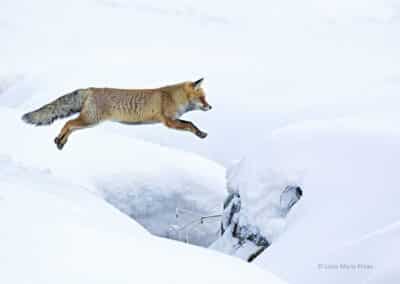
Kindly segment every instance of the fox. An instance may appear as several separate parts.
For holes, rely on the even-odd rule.
[[[180,83],[152,89],[135,89],[99,88],[93,87],[75,90],[60,97],[36,110],[26,113],[21,117],[24,122],[38,126],[50,125],[57,119],[65,118],[77,113],[80,114],[74,119],[67,121],[54,141],[58,149],[62,150],[71,134],[77,130],[93,127],[104,121],[110,121],[133,125],[163,123],[167,128],[188,131],[203,139],[207,137],[207,133],[201,130],[193,122],[180,119],[182,115],[190,111],[197,110],[208,111],[213,108],[207,101],[202,87],[203,77],[195,81],[187,81]]]

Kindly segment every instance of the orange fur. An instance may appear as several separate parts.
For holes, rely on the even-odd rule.
[[[202,79],[192,82],[188,82],[152,89],[126,89],[104,88],[95,88],[81,89],[73,92],[80,95],[79,100],[74,101],[74,105],[76,110],[76,102],[81,103],[79,116],[75,119],[69,121],[65,124],[60,133],[55,139],[55,143],[59,149],[62,149],[69,137],[75,130],[82,129],[93,126],[103,121],[113,121],[132,124],[162,123],[167,127],[175,129],[189,131],[201,138],[205,138],[207,134],[199,129],[191,122],[179,119],[185,112],[198,109],[205,111],[210,110],[211,106],[207,103],[203,89],[201,87]],[[53,113],[57,111],[56,109],[62,100],[58,99],[34,112],[28,114],[24,116],[33,116],[37,120],[33,123],[40,125],[40,120],[48,121],[52,122],[56,118],[65,116],[69,114],[50,117],[46,113],[46,109],[51,109]],[[29,118],[24,118],[28,123]]]

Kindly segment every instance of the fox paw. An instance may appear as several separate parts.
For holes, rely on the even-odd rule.
[[[198,131],[197,130],[196,134],[199,138],[203,139],[207,137],[208,134],[206,132]]]
[[[54,141],[56,145],[59,150],[63,150],[61,149],[65,146],[64,145],[58,137],[57,136],[54,140]]]

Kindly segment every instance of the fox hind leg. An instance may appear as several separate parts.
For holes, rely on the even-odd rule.
[[[85,128],[90,126],[92,124],[85,121],[82,117],[78,117],[78,118],[71,120],[68,121],[64,126],[59,134],[55,139],[54,141],[57,146],[58,150],[62,150],[68,139],[68,138],[72,132],[76,130]]]

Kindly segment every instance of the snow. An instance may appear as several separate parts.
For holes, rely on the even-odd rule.
[[[276,219],[269,215],[269,210],[262,208],[271,201],[271,195],[286,183],[300,184],[303,189],[304,195],[283,220],[285,226],[280,226],[274,234],[278,236],[262,255],[255,262],[290,282],[301,283],[384,283],[397,283],[399,267],[396,260],[400,247],[395,240],[400,237],[398,227],[399,213],[397,201],[400,197],[397,187],[397,162],[400,158],[399,144],[400,130],[394,121],[382,119],[353,119],[347,118],[327,121],[311,121],[297,124],[276,131],[270,137],[259,143],[252,153],[230,170],[229,187],[238,189],[242,199],[242,204],[253,224],[268,232],[275,229],[270,223]]]
[[[299,173],[295,171],[290,173],[286,172],[281,172],[281,169],[275,168],[274,163],[269,166],[269,162],[265,161],[264,157],[271,157],[268,150],[257,150],[256,159],[252,159],[247,157],[229,169],[227,176],[227,189],[231,192],[239,192],[243,206],[241,213],[255,225],[260,227],[262,235],[266,237],[269,242],[273,242],[281,233],[285,227],[285,218],[291,208],[289,205],[295,204],[300,197],[296,196],[295,190],[300,184]],[[290,191],[285,190],[289,187]]]
[[[55,177],[48,172],[22,166],[9,158],[2,156],[0,160],[0,230],[1,241],[0,245],[1,281],[7,283],[128,283],[136,282],[155,283],[220,283],[226,281],[233,283],[242,283],[243,278],[255,283],[283,283],[279,279],[255,266],[247,265],[239,260],[203,249],[153,237],[134,221],[86,189]]]
[[[160,256],[161,261],[151,264],[149,259],[133,272],[131,268],[139,266],[132,247],[143,257],[150,234],[108,203],[134,218],[151,232],[177,239],[183,239],[170,228],[180,228],[199,216],[220,213],[222,203],[228,191],[240,191],[243,212],[249,223],[255,226],[271,240],[271,245],[254,261],[263,268],[293,283],[397,283],[400,281],[396,256],[400,253],[396,241],[398,238],[399,211],[395,204],[399,197],[396,173],[399,159],[400,7],[397,0],[213,1],[172,0],[167,2],[126,0],[27,1],[1,0],[0,37],[0,119],[2,121],[0,140],[1,172],[0,218],[7,218],[6,226],[0,227],[0,265],[10,275],[21,277],[15,283],[29,283],[29,272],[37,276],[36,283],[45,283],[43,277],[55,277],[58,270],[67,282],[76,283],[78,278],[98,283],[97,273],[84,274],[89,262],[99,266],[86,271],[101,272],[98,277],[112,282],[117,277],[143,280],[149,268],[159,269],[160,275],[171,267],[160,263],[176,263],[179,253]],[[77,88],[107,86],[120,88],[146,88],[205,77],[204,86],[212,111],[184,115],[209,134],[205,140],[196,139],[192,135],[168,129],[161,125],[131,127],[107,123],[92,129],[74,133],[62,153],[51,143],[65,121],[58,121],[49,128],[32,128],[19,120],[22,114]],[[217,237],[218,220],[189,230],[190,242],[206,246]],[[280,209],[282,192],[287,185],[301,185],[304,195],[286,216]],[[176,245],[185,258],[196,249],[158,239],[162,253]],[[225,258],[215,267],[229,266],[230,260]],[[191,268],[185,278],[198,280]],[[60,272],[71,267],[79,276]],[[71,237],[66,239],[63,233],[68,224]],[[175,218],[175,209],[178,207],[185,213]],[[62,209],[76,208],[70,217]],[[101,259],[98,256],[99,251],[111,257]],[[360,270],[350,266],[355,264],[365,265]],[[210,259],[223,257],[210,252]],[[86,224],[98,228],[88,232]],[[24,251],[36,250],[27,256]],[[118,236],[128,234],[127,239]]]

